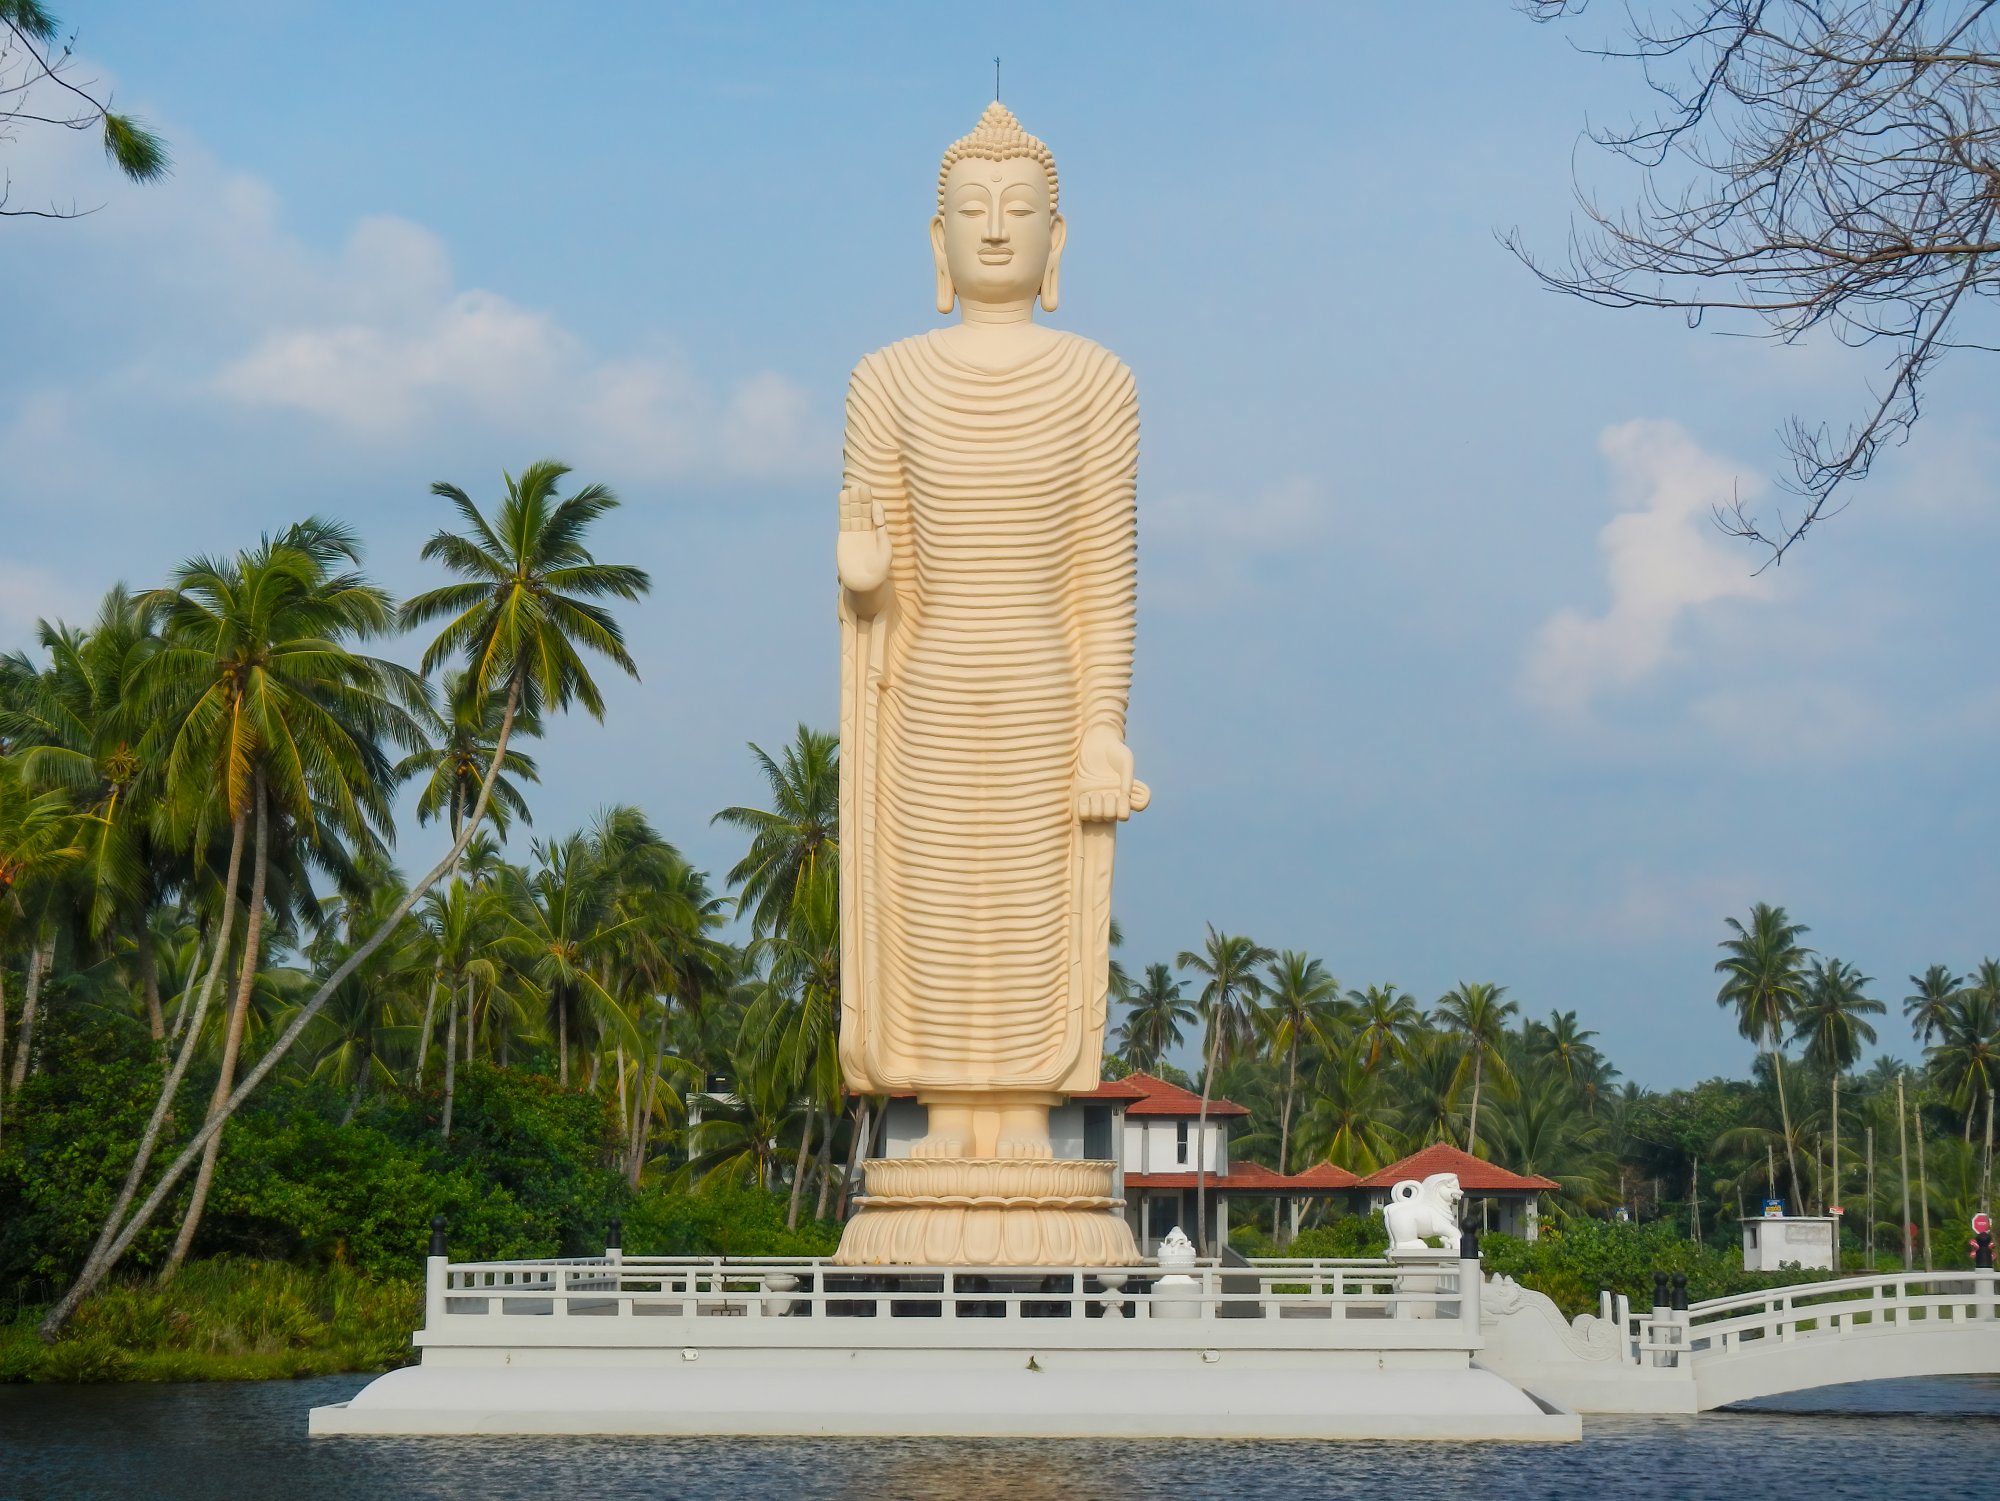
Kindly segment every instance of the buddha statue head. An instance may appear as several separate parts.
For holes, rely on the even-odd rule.
[[[1025,131],[1010,110],[997,101],[988,106],[974,130],[948,147],[940,167],[938,211],[931,224],[939,313],[949,313],[958,299],[969,308],[1028,310],[1038,294],[1047,311],[1057,307],[1059,265],[1066,230],[1058,209],[1058,173],[1045,143]]]

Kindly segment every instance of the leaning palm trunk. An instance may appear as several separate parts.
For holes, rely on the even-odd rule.
[[[223,915],[204,982],[191,1009],[184,1000],[176,1029],[186,1027],[179,1051],[165,1079],[118,1197],[86,1260],[76,1283],[94,1285],[111,1263],[112,1244],[155,1152],[162,1129],[200,1038],[207,1011],[215,991],[230,944],[236,901],[236,892],[248,823],[247,810],[233,821],[230,853],[223,888]],[[44,1325],[45,1338],[53,1333]]]
[[[255,779],[256,842],[251,891],[245,927],[245,942],[235,999],[231,1012],[217,1084],[209,1105],[208,1118],[215,1121],[227,1102],[233,1085],[259,966],[269,849],[267,799],[261,772]],[[190,1202],[160,1280],[171,1280],[187,1257],[202,1218],[219,1154],[221,1129],[208,1136]]]
[[[55,936],[52,931],[33,947],[31,952],[25,982],[21,1028],[9,1086],[9,1094],[18,1095],[30,1070],[34,1032],[43,982],[52,965]]]
[[[483,819],[503,762],[522,692],[521,671],[517,668],[510,681],[508,695],[494,750],[471,816],[448,854],[408,890],[381,925],[322,982],[279,1037],[232,1092],[219,1118],[207,1121],[169,1166],[139,1207],[120,1223],[114,1214],[102,1235],[110,1240],[47,1313],[39,1328],[43,1340],[54,1340],[79,1305],[125,1253],[215,1134],[278,1064],[342,984],[382,946],[426,893],[458,860]]]
[[[5,966],[0,964],[0,1142],[4,1142],[4,1128],[7,1094],[5,1083],[6,1038],[7,1034],[7,1005],[5,989]]]

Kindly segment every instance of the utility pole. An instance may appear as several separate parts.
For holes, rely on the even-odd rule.
[[[1840,1172],[1840,1111],[1839,1092],[1840,1074],[1837,1066],[1832,1073],[1831,1093],[1832,1115],[1831,1166],[1831,1190],[1829,1210],[1844,1209]],[[1842,1227],[1844,1220],[1844,1213],[1835,1215],[1834,1240],[1835,1271],[1842,1269]]]
[[[1995,1089],[1989,1085],[1986,1094],[1986,1113],[1985,1138],[1981,1188],[1981,1210],[1990,1214],[1992,1200],[1991,1190],[1994,1144],[1994,1111]]]
[[[1899,1071],[1897,1078],[1897,1105],[1902,1191],[1902,1214],[1900,1236],[1903,1247],[1903,1268],[1907,1274],[1912,1268],[1910,1185],[1908,1166],[1907,1117],[1904,1104],[1904,1074]]]
[[[1694,1153],[1690,1184],[1691,1240],[1698,1244],[1701,1240],[1700,1204],[1699,1195],[1699,1155]]]
[[[1926,1273],[1933,1271],[1931,1235],[1928,1207],[1928,1189],[1924,1134],[1920,1108],[1913,1105],[1916,1130],[1919,1180],[1919,1213],[1922,1235],[1922,1247]]]
[[[1875,1180],[1872,1124],[1866,1127],[1867,1260],[1865,1269],[1872,1273],[1876,1270],[1874,1260],[1876,1245],[1874,1236],[1875,1190]]]

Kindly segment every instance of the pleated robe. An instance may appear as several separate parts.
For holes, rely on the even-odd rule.
[[[955,358],[940,335],[926,333],[869,355],[853,373],[846,410],[845,482],[867,484],[882,507],[892,547],[891,580],[871,614],[843,588],[841,737],[842,1069],[856,1092],[991,1090],[1082,1092],[1099,1083],[1108,973],[1113,824],[1078,822],[1079,749],[1086,727],[1102,724],[1123,740],[1136,612],[1137,398],[1131,372],[1103,347],[1067,333],[1017,369],[994,374]]]

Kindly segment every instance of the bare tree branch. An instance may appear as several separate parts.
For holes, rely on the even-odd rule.
[[[1766,550],[1769,568],[1814,526],[1837,513],[1836,491],[1866,476],[1884,443],[1902,443],[1920,415],[1924,380],[1945,350],[2000,348],[2000,340],[1959,325],[1991,318],[2000,292],[2000,0],[1715,0],[1640,8],[1625,11],[1626,41],[1583,50],[1639,63],[1658,112],[1621,130],[1591,130],[1592,143],[1637,165],[1643,177],[1636,204],[1610,211],[1579,184],[1579,214],[1560,262],[1530,252],[1518,229],[1502,237],[1547,288],[1606,307],[1676,309],[1695,327],[1709,314],[1748,313],[1783,344],[1820,332],[1852,347],[1886,346],[1885,381],[1858,423],[1839,428],[1794,417],[1783,430],[1793,469],[1783,487],[1801,499],[1789,518],[1761,519],[1738,503],[1717,514],[1722,530]],[[1538,22],[1580,16],[1589,0],[1519,0]]]

